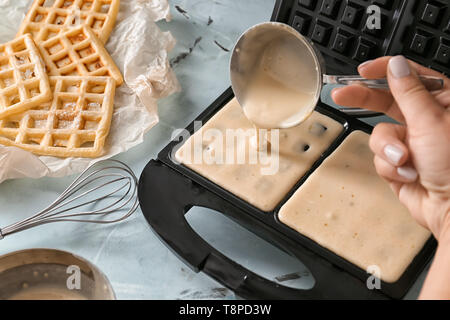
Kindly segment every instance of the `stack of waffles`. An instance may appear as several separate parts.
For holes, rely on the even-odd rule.
[[[15,146],[39,155],[63,157],[97,157],[102,154],[105,140],[109,132],[113,112],[115,88],[123,83],[122,75],[104,46],[114,26],[119,8],[119,0],[34,0],[32,5],[16,37],[13,41],[0,45],[0,144],[7,146]]]

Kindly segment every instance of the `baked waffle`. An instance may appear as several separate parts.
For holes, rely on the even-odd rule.
[[[0,144],[17,147],[39,155],[63,157],[99,157],[102,153],[104,143],[110,128],[113,110],[113,101],[115,90],[114,80],[108,77],[69,77],[51,76],[50,83],[54,97],[52,102],[46,103],[20,114],[12,116],[0,121]]]
[[[39,43],[40,52],[46,65],[47,71],[50,76],[109,76],[113,78],[118,86],[123,83],[123,78],[117,66],[102,44],[91,30],[87,27],[81,26],[59,34],[51,39],[44,42]]]
[[[5,44],[0,45],[0,119],[6,117],[15,113],[19,113],[27,110],[51,99],[52,95],[47,75],[44,68],[44,64],[40,57],[38,49],[30,35],[26,35]]]
[[[37,43],[47,40],[68,28],[80,25],[84,25],[91,28],[102,42],[106,43],[113,29],[119,9],[120,4],[120,0],[35,0],[32,5],[21,26],[18,35],[22,35],[30,32]]]

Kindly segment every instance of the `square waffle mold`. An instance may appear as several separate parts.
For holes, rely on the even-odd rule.
[[[120,86],[123,82],[122,74],[111,57],[102,44],[95,35],[89,28],[81,26],[62,33],[46,41],[39,44],[39,48],[47,69],[48,74],[52,76],[107,76],[112,77],[115,81],[117,86]]]
[[[215,144],[221,139],[215,138],[208,138],[208,133],[221,131],[223,137],[227,136],[226,131],[231,129],[244,131],[248,134],[245,139],[245,144],[239,145],[239,153],[245,154],[252,142],[250,136],[256,132],[250,121],[246,119],[241,107],[235,98],[233,99],[192,137],[179,151],[176,156],[178,161],[202,175],[208,175],[210,179],[219,185],[263,211],[272,211],[296,183],[311,167],[338,137],[343,132],[344,128],[342,124],[315,111],[303,124],[293,128],[279,130],[280,145],[279,149],[280,155],[277,175],[262,175],[261,170],[264,166],[249,163],[249,158],[244,164],[236,165],[227,163],[204,166],[194,162],[195,154],[194,147],[196,138],[202,139],[203,153],[212,155],[223,154],[226,159],[231,153],[226,146],[226,141],[221,140],[223,146],[215,148]],[[230,124],[226,128],[223,124],[224,120]],[[233,151],[232,158],[237,158]]]

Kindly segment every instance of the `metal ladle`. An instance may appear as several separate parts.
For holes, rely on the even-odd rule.
[[[389,90],[388,79],[366,79],[362,77],[354,75],[325,75],[325,63],[320,52],[315,47],[312,43],[293,28],[283,23],[271,22],[256,25],[245,32],[238,41],[233,51],[230,66],[230,73],[233,90],[238,101],[243,106],[247,95],[248,84],[252,81],[253,74],[261,61],[263,56],[268,48],[273,47],[273,42],[282,40],[289,42],[295,50],[302,54],[294,55],[290,55],[290,60],[294,56],[296,61],[292,61],[292,68],[306,62],[297,60],[307,58],[314,66],[318,75],[315,96],[316,102],[313,107],[317,104],[324,84],[332,84],[347,85],[358,84],[372,88]],[[294,88],[300,88],[305,81],[304,77],[298,76],[298,72],[290,72],[296,70],[288,70],[280,68],[278,65],[274,64],[270,73],[279,75],[283,82]],[[439,90],[443,88],[444,83],[442,79],[436,77],[424,76],[419,77],[427,89],[431,91]],[[374,115],[374,112],[361,109],[353,109],[347,108],[342,110],[347,113],[359,116],[365,116]]]

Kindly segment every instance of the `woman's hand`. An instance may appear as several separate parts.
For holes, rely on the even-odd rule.
[[[438,240],[445,229],[449,229],[450,195],[450,80],[439,73],[407,60],[402,56],[384,57],[361,65],[358,72],[367,79],[388,78],[391,92],[371,89],[357,85],[350,86],[333,90],[332,97],[339,106],[360,107],[384,113],[401,123],[401,125],[382,123],[375,128],[369,145],[375,154],[375,164],[378,174],[386,179],[403,204],[409,209],[415,219],[423,226],[432,231]],[[418,78],[417,74],[441,77],[445,82],[444,89],[433,93],[428,92]]]

